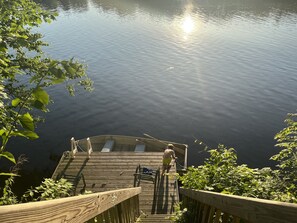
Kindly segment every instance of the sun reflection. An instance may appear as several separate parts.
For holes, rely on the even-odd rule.
[[[189,34],[193,32],[195,25],[195,24],[191,16],[189,15],[187,15],[183,20],[181,26],[182,30],[187,34]]]
[[[185,6],[184,12],[180,15],[176,16],[172,22],[173,27],[172,32],[173,32],[175,37],[180,38],[178,39],[182,38],[184,41],[189,42],[194,39],[193,36],[199,35],[203,26],[203,21],[200,16],[199,12],[194,10],[194,6],[191,4],[189,4]]]

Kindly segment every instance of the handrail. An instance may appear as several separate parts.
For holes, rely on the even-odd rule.
[[[220,221],[211,221],[208,219],[216,219],[221,217],[223,212],[226,218],[226,223],[231,214],[233,222],[237,222],[241,219],[250,223],[269,223],[289,223],[296,222],[297,216],[297,204],[273,201],[268,200],[244,197],[240,196],[230,195],[223,194],[205,191],[188,189],[180,188],[180,192],[183,197],[183,201],[185,206],[193,205],[200,210],[194,210],[195,214],[201,216],[196,216],[198,222],[204,223],[205,222],[218,222]],[[195,205],[195,201],[200,203]]]
[[[185,144],[185,151],[184,164],[184,169],[187,169],[187,162],[188,156],[187,158],[188,154],[188,145]]]
[[[84,222],[95,217],[113,207],[139,195],[141,192],[141,187],[131,188],[110,191],[78,196],[56,199],[52,200],[35,202],[13,205],[0,206],[0,222],[11,223],[17,222],[28,223],[36,222],[40,223],[47,222]]]

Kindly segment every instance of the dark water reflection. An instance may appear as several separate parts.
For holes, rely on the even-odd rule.
[[[151,0],[147,1],[143,0],[69,0],[36,0],[36,2],[41,3],[46,9],[57,9],[65,11],[87,11],[90,3],[94,6],[105,11],[112,11],[121,16],[124,16],[135,12],[139,9],[157,15],[172,17],[183,14],[185,7],[190,4],[193,8],[193,12],[197,12],[205,14],[208,17],[223,19],[227,19],[235,15],[242,13],[263,17],[269,17],[271,13],[279,12],[278,18],[289,13],[296,13],[296,0],[286,0],[282,1],[276,0],[264,0],[260,1],[256,0],[201,0]]]
[[[49,90],[55,102],[51,107],[52,112],[47,114],[46,123],[39,126],[40,139],[34,142],[14,142],[11,146],[18,153],[26,153],[31,160],[27,167],[37,173],[43,171],[49,176],[56,164],[57,158],[65,150],[69,149],[69,139],[73,136],[79,138],[101,134],[141,135],[147,133],[159,138],[190,144],[189,157],[189,164],[201,164],[205,156],[197,145],[193,145],[194,138],[202,138],[207,144],[214,145],[220,143],[237,148],[240,162],[259,167],[273,165],[268,158],[277,151],[274,147],[273,136],[284,126],[283,121],[287,113],[296,111],[297,75],[297,2],[292,0],[279,1],[275,0],[202,0],[192,1],[170,0],[44,0],[43,4],[45,8],[58,10],[60,14],[56,21],[49,25],[43,25],[40,30],[51,45],[45,51],[57,58],[77,57],[88,65],[88,73],[95,82],[95,91],[90,94],[78,90],[76,98],[69,97],[61,86]]]

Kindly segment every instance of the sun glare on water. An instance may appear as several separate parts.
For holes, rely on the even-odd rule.
[[[184,32],[184,33],[189,34],[193,32],[195,25],[193,20],[191,16],[190,17],[189,15],[185,17],[181,25],[181,27]]]
[[[173,19],[172,23],[173,27],[172,31],[174,34],[174,36],[187,42],[192,40],[193,38],[191,37],[198,35],[203,23],[198,12],[194,12],[192,4],[190,4],[186,6],[184,11],[183,14],[177,16]]]

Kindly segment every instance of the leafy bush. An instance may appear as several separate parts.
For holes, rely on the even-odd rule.
[[[5,180],[3,189],[2,190],[2,195],[0,198],[0,205],[8,205],[15,204],[19,203],[18,199],[14,192],[13,193],[12,186],[13,186],[15,177],[18,176],[19,171],[22,165],[26,162],[27,162],[27,157],[26,159],[25,155],[20,155],[17,160],[16,164],[11,168],[11,172],[12,173],[8,174],[8,179]]]
[[[3,189],[3,194],[1,198],[0,196],[0,205],[8,205],[17,204],[19,202],[17,198],[17,197],[12,190],[12,186],[14,182],[14,178],[13,177],[9,177],[6,181],[5,179],[5,185]]]
[[[174,206],[174,213],[167,218],[171,221],[169,222],[182,223],[187,223],[188,221],[188,215],[187,217],[188,212],[187,208],[183,208],[182,210],[182,203],[180,202],[181,203],[176,203]]]
[[[22,200],[26,202],[31,201],[49,200],[59,198],[66,197],[70,196],[70,192],[72,189],[73,185],[65,179],[61,178],[60,180],[56,181],[50,178],[46,178],[41,184],[41,185],[34,188],[30,189],[22,196]]]
[[[52,101],[50,96],[47,92],[47,88],[63,83],[72,96],[75,90],[74,86],[80,86],[87,90],[92,90],[92,82],[86,74],[86,66],[78,62],[74,59],[64,60],[57,60],[46,56],[43,52],[43,48],[48,45],[42,39],[42,34],[36,32],[36,28],[43,22],[49,23],[57,17],[57,13],[45,10],[39,5],[30,0],[0,0],[0,109],[0,158],[4,158],[17,165],[16,161],[13,154],[9,152],[7,147],[9,140],[13,137],[24,137],[31,140],[37,139],[39,136],[35,131],[37,123],[42,119],[36,114],[41,114],[41,112],[48,112],[48,106]],[[67,191],[70,185],[63,181],[53,182],[48,178],[40,186],[30,190],[23,199],[48,199],[56,197],[67,196]],[[5,185],[3,189],[3,194],[0,200],[0,204],[13,204],[18,202],[16,197],[11,189],[12,185],[17,174],[13,172],[4,172],[0,171],[0,177],[5,179]]]
[[[273,170],[268,167],[257,169],[250,168],[246,165],[238,165],[236,151],[232,148],[227,148],[223,145],[219,145],[218,148],[208,150],[210,157],[205,160],[204,165],[196,167],[189,167],[186,174],[180,177],[180,179],[184,187],[193,189],[206,190],[216,192],[243,196],[297,203],[297,124],[296,120],[297,114],[289,114],[289,118],[285,120],[288,126],[278,133],[275,137],[278,143],[276,146],[283,148],[280,153],[272,157],[271,159],[278,161],[277,169]]]
[[[280,164],[276,165],[279,169],[279,174],[288,189],[288,191],[296,196],[297,194],[297,113],[292,114],[288,114],[288,118],[284,121],[288,126],[276,134],[275,138],[277,142],[276,146],[283,149],[277,154],[271,157],[271,159],[276,161]]]

